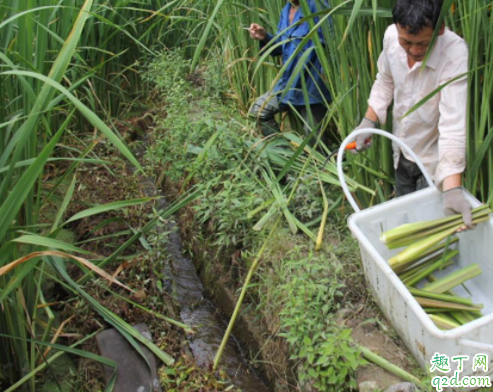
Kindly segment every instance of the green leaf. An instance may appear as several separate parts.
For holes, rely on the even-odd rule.
[[[197,46],[193,57],[191,66],[191,70],[194,71],[199,61],[200,56],[205,46],[207,39],[209,39],[209,34],[217,14],[224,1],[225,0],[218,0],[214,9],[211,15],[203,32],[199,42]]]
[[[6,199],[0,207],[0,239],[2,239],[7,231],[10,225],[19,211],[26,198],[31,191],[34,184],[37,180],[43,169],[45,163],[55,147],[65,129],[63,126],[62,126],[40,153],[33,163],[24,173],[20,179],[8,195]],[[66,124],[68,124],[69,119],[67,119]]]
[[[62,203],[58,211],[55,219],[52,226],[51,231],[52,233],[57,229],[60,222],[66,209],[68,206],[72,198],[75,187],[76,179],[76,175],[74,175],[72,180],[67,190],[66,194]]]
[[[100,214],[101,213],[123,208],[136,205],[143,204],[155,199],[156,198],[142,198],[116,202],[103,205],[91,208],[80,212],[73,216],[68,220],[64,224],[71,222],[94,215]]]
[[[91,254],[91,252],[86,251],[80,248],[62,241],[58,240],[37,235],[25,235],[20,237],[13,240],[13,242],[34,245],[61,250],[72,252],[76,252],[84,254]]]

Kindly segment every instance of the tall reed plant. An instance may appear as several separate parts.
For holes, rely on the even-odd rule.
[[[85,254],[82,250],[56,239],[63,224],[63,217],[74,191],[75,183],[74,170],[80,163],[105,164],[93,152],[95,143],[89,143],[85,149],[79,150],[66,146],[63,138],[69,134],[76,135],[88,129],[98,131],[133,165],[140,169],[140,165],[115,130],[112,119],[128,111],[134,97],[142,95],[143,87],[136,75],[134,67],[144,56],[164,47],[188,39],[201,23],[200,13],[186,0],[157,0],[149,2],[121,0],[113,2],[94,0],[13,0],[0,3],[0,324],[0,389],[10,391],[21,387],[36,391],[35,374],[51,362],[43,353],[54,337],[53,330],[54,315],[43,294],[42,283],[46,276],[46,265],[51,265],[70,291],[85,298],[108,322],[117,328],[136,346],[135,339],[139,339],[126,323],[112,315],[84,293],[83,289],[66,274],[63,259],[70,259],[78,265],[86,276],[97,274],[107,277],[101,268],[111,262],[151,227],[158,217],[132,236],[120,249],[97,265],[71,256],[75,252]],[[47,189],[44,183],[46,165],[66,158],[71,151],[69,170],[55,184],[55,189]],[[48,225],[40,223],[40,214],[50,205],[56,205],[55,220]],[[150,348],[167,364],[173,360],[155,347]],[[63,190],[58,186],[62,183],[69,185]],[[55,197],[64,199],[62,203],[57,203]],[[49,253],[48,249],[54,249],[59,253]]]
[[[329,9],[326,1],[316,0],[320,11],[315,15],[311,15],[306,3],[301,0],[301,6],[312,29],[321,28],[324,39],[323,43],[311,32],[317,54],[322,64],[327,86],[333,98],[331,107],[336,113],[332,116],[337,135],[342,140],[358,125],[367,108],[367,100],[377,72],[377,61],[382,48],[384,32],[392,22],[391,11],[394,4],[393,0],[331,0]],[[468,159],[465,180],[466,187],[483,201],[487,201],[492,189],[493,174],[491,169],[493,156],[492,144],[493,134],[491,114],[493,107],[491,96],[493,85],[492,33],[493,23],[490,1],[484,0],[458,0],[445,2],[445,18],[447,25],[467,41],[471,53],[470,62],[467,133],[468,141]],[[272,1],[267,4],[254,0],[249,0],[241,4],[225,2],[216,17],[221,28],[217,30],[217,38],[222,46],[225,60],[226,74],[230,81],[232,96],[238,100],[241,110],[245,112],[256,97],[271,88],[278,75],[283,69],[278,60],[258,51],[258,45],[250,39],[245,28],[252,22],[258,23],[275,32],[280,11],[286,2],[282,0]],[[379,139],[368,152],[350,160],[350,176],[376,191],[378,199],[357,191],[355,195],[362,206],[367,206],[390,198],[392,190],[393,167],[391,145],[387,140]],[[330,14],[330,22],[315,26],[315,17],[321,19]],[[387,130],[391,130],[391,114],[389,114]]]

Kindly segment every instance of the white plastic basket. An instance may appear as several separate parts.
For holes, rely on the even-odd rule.
[[[448,356],[469,355],[470,363],[464,363],[464,369],[461,373],[461,377],[474,375],[472,371],[472,361],[475,355],[480,353],[487,354],[490,361],[487,374],[491,377],[493,368],[493,219],[479,225],[476,229],[460,233],[458,245],[459,254],[455,259],[454,265],[436,274],[439,278],[455,270],[477,262],[483,273],[464,284],[467,290],[462,287],[453,290],[461,296],[472,299],[474,303],[484,303],[483,317],[460,327],[447,331],[440,330],[431,320],[390,267],[386,261],[400,250],[388,250],[379,238],[381,233],[406,223],[428,220],[443,217],[442,206],[442,194],[435,186],[419,159],[409,147],[393,135],[383,131],[371,129],[364,129],[352,132],[341,145],[337,161],[339,178],[346,196],[356,212],[348,220],[349,228],[359,243],[366,280],[379,306],[421,366],[425,370],[431,367],[430,361],[435,353]],[[345,148],[356,136],[367,133],[377,134],[389,138],[411,155],[422,171],[430,187],[362,211],[358,207],[345,182],[342,163]],[[474,208],[482,204],[465,190],[466,197]],[[450,361],[453,372],[457,363]],[[485,376],[484,372],[477,375]]]

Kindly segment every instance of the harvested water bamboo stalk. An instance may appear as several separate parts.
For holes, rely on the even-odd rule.
[[[417,222],[413,223],[405,224],[395,228],[382,233],[380,237],[381,241],[387,244],[392,242],[426,230],[430,230],[436,228],[440,228],[441,226],[449,224],[450,222],[459,221],[458,223],[463,223],[462,215],[453,215],[451,216],[434,220]],[[475,215],[482,213],[483,210],[489,210],[489,208],[486,204],[472,210],[472,214]],[[491,211],[487,212],[491,214]]]
[[[442,241],[449,236],[455,233],[463,226],[463,221],[454,226],[445,230],[432,235],[428,237],[415,242],[393,257],[389,261],[390,266],[394,269],[403,264],[407,263],[414,258],[421,256],[432,247]],[[473,224],[477,224],[489,220],[489,216],[485,216],[473,220]]]
[[[390,249],[396,249],[402,247],[411,245],[414,242],[420,239],[424,238],[460,224],[462,226],[464,221],[460,218],[442,225],[434,227],[430,229],[414,233],[393,241],[386,243],[387,247]],[[473,223],[483,218],[488,216],[492,211],[488,209],[483,209],[472,214]]]
[[[419,256],[426,252],[430,248],[437,244],[456,232],[460,227],[460,225],[458,225],[441,232],[433,235],[429,237],[414,243],[410,246],[405,249],[389,260],[389,264],[393,269],[398,267],[398,266],[406,263],[410,260]]]
[[[462,216],[458,215],[432,221],[407,224],[385,232],[380,237],[389,249],[408,246],[389,260],[389,265],[407,287],[416,300],[439,328],[448,330],[455,328],[481,317],[482,304],[473,304],[471,300],[457,297],[450,292],[452,288],[480,274],[481,270],[476,263],[455,272],[442,279],[435,279],[432,274],[437,270],[442,269],[451,264],[451,259],[458,254],[458,250],[449,251],[448,246],[459,239],[450,240],[451,236],[464,225]],[[472,211],[473,225],[490,219],[491,209],[484,205]],[[421,289],[410,287],[427,278],[433,282]]]
[[[431,255],[436,252],[441,252],[436,256],[443,254],[443,250],[447,245],[447,241],[437,244],[421,255],[415,258],[410,260],[406,263],[400,265],[395,268],[393,272],[399,273],[403,272],[402,278],[408,277],[405,274],[411,274],[411,270],[415,268],[419,268],[426,263],[431,263],[435,258],[428,260],[423,260],[427,257]],[[458,237],[455,237],[448,241],[448,246],[449,246],[459,241]],[[422,262],[422,264],[417,265],[417,264]]]
[[[461,311],[452,311],[454,312],[450,312],[451,316],[457,320],[457,321],[463,325],[475,320],[479,317],[475,312]]]
[[[409,288],[409,290],[413,296],[418,296],[438,300],[448,302],[458,303],[459,304],[472,306],[472,301],[468,299],[450,295],[444,294],[437,294],[429,292],[424,290],[413,288]]]
[[[436,324],[439,328],[447,330],[453,329],[461,326],[458,322],[447,317],[443,314],[438,315],[436,314],[429,314],[430,319]]]
[[[437,270],[442,269],[452,263],[450,259],[456,256],[459,252],[456,250],[448,252],[442,257],[432,264],[421,270],[418,270],[417,273],[403,280],[406,286],[412,286],[414,285],[432,273]]]
[[[416,301],[423,307],[435,308],[440,309],[440,308],[450,310],[455,310],[476,311],[482,308],[475,305],[470,306],[454,303],[436,300],[427,298],[419,297],[415,297]]]
[[[451,274],[445,277],[434,282],[429,284],[422,289],[425,291],[440,294],[445,292],[463,283],[468,280],[473,278],[481,274],[482,272],[478,264],[474,263]]]
[[[405,274],[401,276],[399,276],[402,281],[406,284],[408,284],[406,282],[426,269],[439,260],[439,257],[436,257],[421,265]],[[442,268],[443,268],[453,264],[453,261],[448,261],[446,264],[445,262]]]
[[[359,346],[362,352],[364,357],[369,361],[374,363],[393,374],[397,376],[403,380],[413,383],[418,387],[422,387],[421,381],[414,376],[397,366],[391,363],[385,359],[374,353],[367,348],[362,346]]]
[[[423,310],[428,314],[445,313],[449,312],[449,310],[448,309],[440,308],[433,308],[423,307]]]

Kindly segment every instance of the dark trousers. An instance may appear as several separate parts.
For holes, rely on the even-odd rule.
[[[403,196],[410,193],[426,188],[428,185],[422,173],[417,164],[409,160],[401,153],[397,170],[396,171],[396,193],[397,197]]]
[[[255,118],[263,135],[266,136],[276,133],[280,131],[279,125],[274,118],[276,114],[290,110],[290,107],[281,103],[278,95],[268,92],[257,99],[250,109],[249,113],[250,117]],[[308,106],[309,110],[308,111],[306,106],[294,106],[295,110],[299,113],[304,122],[303,127],[306,134],[310,134],[311,127],[318,127],[327,112],[326,106],[322,104],[313,104]]]

